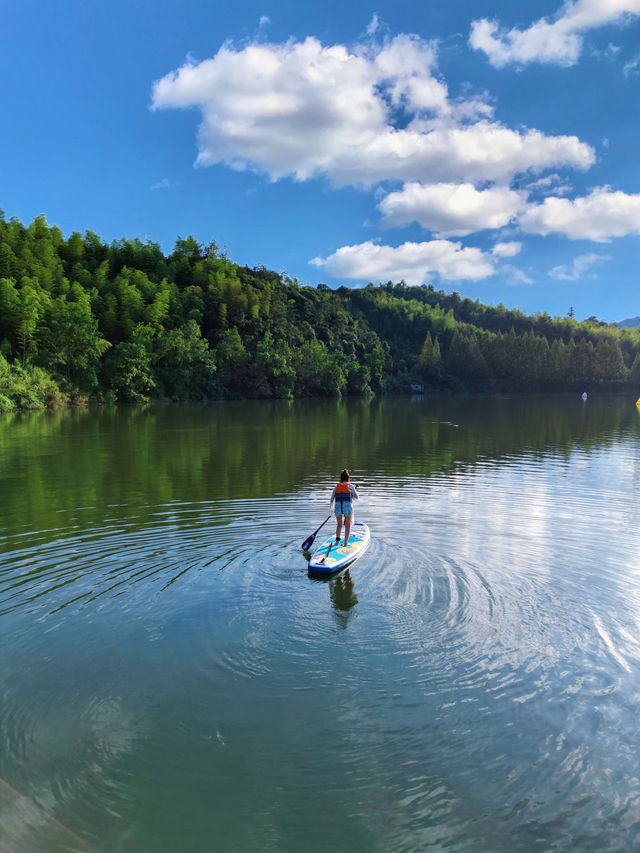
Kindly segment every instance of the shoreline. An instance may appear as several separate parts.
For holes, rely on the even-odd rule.
[[[326,396],[318,395],[282,397],[266,396],[262,397],[229,395],[198,400],[151,397],[144,401],[122,401],[93,398],[87,395],[62,393],[54,399],[40,402],[30,401],[24,404],[16,403],[10,406],[2,405],[3,395],[0,394],[0,414],[20,414],[105,408],[127,409],[131,408],[142,409],[147,407],[185,405],[194,406],[204,406],[214,403],[239,403],[256,402],[289,403],[326,401],[341,402],[358,400],[369,401],[404,397],[410,400],[430,398],[466,398],[528,396],[566,396],[586,392],[588,396],[628,396],[635,401],[640,393],[634,383],[626,382],[618,384],[605,382],[594,387],[593,383],[584,385],[578,384],[570,388],[475,388],[447,388],[427,387],[421,392],[402,389],[384,391],[369,395],[343,394],[339,396]]]

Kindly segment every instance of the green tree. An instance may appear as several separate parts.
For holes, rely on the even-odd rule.
[[[608,337],[605,338],[601,337],[598,341],[595,351],[595,359],[594,372],[597,378],[606,379],[619,379],[625,375],[626,371],[620,346],[618,342]]]
[[[386,358],[385,351],[381,345],[377,345],[364,354],[364,361],[369,370],[371,388],[375,392],[379,392],[382,388]]]
[[[40,333],[40,346],[39,359],[45,363],[50,370],[63,376],[67,382],[87,391],[93,391],[97,385],[97,372],[102,355],[108,350],[111,344],[100,336],[97,319],[93,316],[87,295],[83,295],[78,302],[67,302],[64,296],[53,301],[46,312],[44,325]]]
[[[129,402],[146,402],[149,395],[155,387],[155,381],[152,374],[152,352],[153,330],[140,324],[134,329],[131,340],[117,344],[107,356],[104,363],[103,374],[104,385],[115,392],[118,400]]]
[[[288,398],[292,396],[296,376],[294,368],[291,363],[291,351],[287,342],[283,340],[274,341],[272,333],[269,330],[258,344],[256,352],[256,363],[263,376],[263,384],[257,388],[263,391],[263,396],[272,396],[278,398]]]
[[[370,381],[371,378],[369,368],[365,365],[363,365],[354,360],[350,360],[347,365],[345,370],[346,388],[347,393],[360,396],[370,396],[372,392]]]
[[[33,282],[24,277],[22,281],[22,286],[19,292],[18,304],[14,315],[15,329],[15,335],[19,349],[21,353],[23,367],[28,355],[32,355],[36,352],[35,335],[39,319],[43,313],[44,307],[42,294],[37,291],[37,282]]]
[[[214,354],[209,350],[207,341],[202,338],[199,327],[193,319],[179,328],[163,332],[157,339],[156,348],[156,362],[155,371],[158,387],[165,395],[175,399],[203,399],[217,396],[219,392],[216,380],[216,367]]]
[[[346,379],[337,353],[330,353],[324,345],[317,340],[313,339],[305,342],[296,354],[296,392],[302,396],[328,396],[341,397],[346,385]]]

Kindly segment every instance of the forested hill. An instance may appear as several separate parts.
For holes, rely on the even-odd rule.
[[[261,267],[249,268],[232,263],[214,242],[204,246],[191,237],[177,240],[169,257],[155,243],[124,239],[107,245],[92,231],[65,236],[41,215],[27,227],[15,219],[0,221],[0,408],[35,406],[61,399],[87,397],[102,400],[142,401],[149,398],[203,399],[227,396],[272,397],[355,394],[407,389],[413,383],[449,389],[561,389],[640,379],[640,331],[603,324],[593,318],[583,323],[488,306],[425,286],[407,287],[401,283],[356,289],[301,286],[297,281]]]

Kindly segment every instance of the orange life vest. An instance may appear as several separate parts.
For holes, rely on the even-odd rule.
[[[340,494],[350,494],[349,482],[341,482],[336,485],[335,492],[336,496]]]

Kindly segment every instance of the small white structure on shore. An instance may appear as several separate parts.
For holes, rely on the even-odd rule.
[[[582,393],[581,397],[583,401],[586,401],[587,399],[587,393],[586,391]]]

